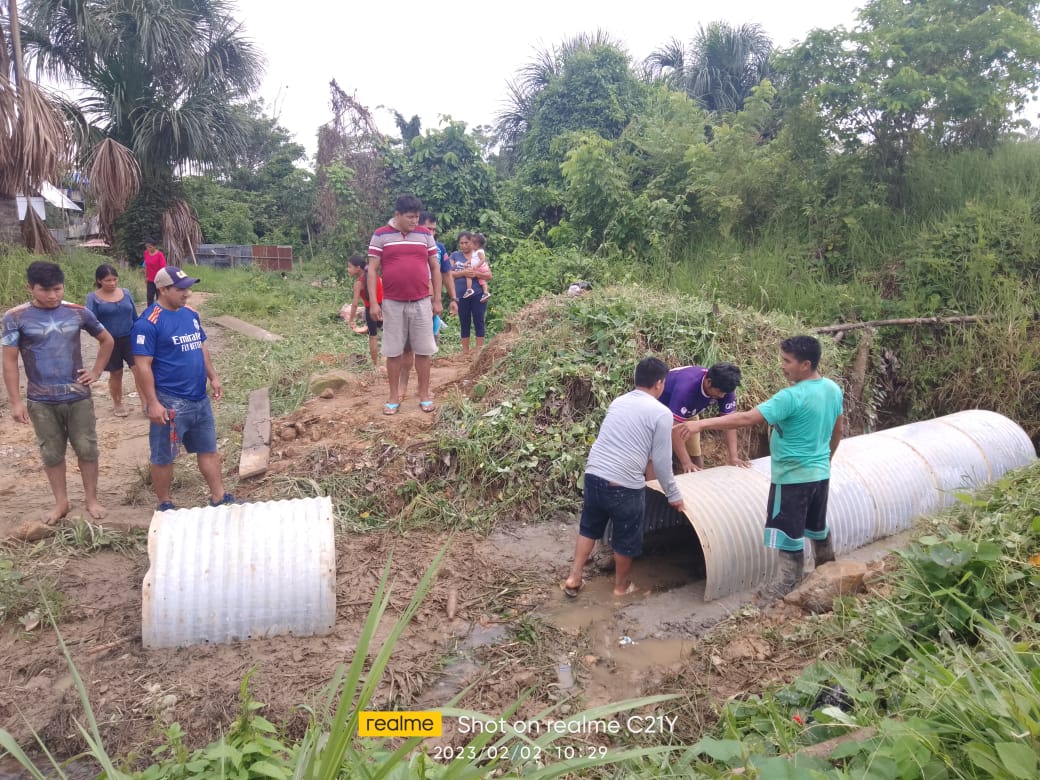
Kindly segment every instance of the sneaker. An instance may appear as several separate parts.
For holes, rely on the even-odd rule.
[[[218,507],[224,505],[230,505],[238,503],[232,493],[225,493],[220,501],[215,502],[211,500],[209,503],[209,507]]]
[[[479,300],[480,303],[483,303],[487,301],[491,297],[491,293],[484,293]]]
[[[462,297],[467,298],[472,297],[475,293],[475,291],[471,288],[465,291]]]
[[[171,501],[164,501],[157,506],[156,510],[161,512],[175,510],[176,508],[175,504]]]

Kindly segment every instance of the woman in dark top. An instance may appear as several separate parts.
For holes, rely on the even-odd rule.
[[[138,315],[130,289],[119,287],[117,270],[112,265],[102,264],[95,270],[96,290],[87,294],[86,308],[92,312],[113,337],[115,344],[106,369],[109,373],[109,389],[114,407],[114,414],[119,417],[126,417],[128,413],[122,401],[123,392],[122,383],[124,363],[133,370],[134,362],[130,335],[132,326]]]
[[[472,239],[473,233],[463,230],[458,237],[458,250],[450,255],[451,269],[449,273],[454,289],[449,291],[451,296],[451,303],[457,305],[460,322],[460,331],[463,355],[470,352],[470,339],[471,327],[476,337],[476,349],[480,350],[484,345],[487,301],[475,295],[465,298],[466,278],[489,280],[493,277],[490,270],[477,270],[472,267],[471,261],[476,248]]]

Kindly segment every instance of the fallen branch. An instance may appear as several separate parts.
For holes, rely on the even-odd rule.
[[[842,323],[814,328],[815,333],[835,333],[861,329],[888,326],[937,325],[974,323],[991,319],[985,315],[958,315],[960,316],[936,317],[900,318],[895,319],[875,320],[864,322]]]

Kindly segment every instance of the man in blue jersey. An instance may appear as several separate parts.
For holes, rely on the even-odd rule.
[[[634,558],[642,554],[646,472],[648,463],[653,462],[662,489],[671,505],[680,512],[684,510],[684,503],[672,471],[671,454],[671,415],[657,400],[663,390],[667,367],[660,359],[650,357],[640,361],[635,370],[635,389],[612,402],[589,454],[584,479],[584,500],[571,572],[561,587],[568,598],[576,597],[584,585],[583,570],[596,541],[603,536],[608,522],[612,523],[611,543],[615,562],[614,596],[620,596],[640,592],[629,578]]]
[[[151,422],[149,435],[152,484],[158,500],[158,511],[176,509],[170,495],[174,460],[182,441],[186,452],[197,453],[198,467],[210,491],[210,506],[234,503],[235,498],[224,490],[212,408],[205,389],[209,380],[215,400],[222,398],[222,384],[213,366],[206,344],[206,335],[199,322],[197,312],[186,306],[191,286],[200,281],[186,275],[181,269],[167,266],[156,273],[157,300],[135,322],[132,332],[132,342],[138,373],[136,379]]]
[[[819,375],[820,343],[812,336],[796,336],[783,341],[780,347],[782,372],[792,384],[752,410],[710,419],[689,421],[681,426],[684,434],[705,430],[733,430],[766,422],[770,427],[771,481],[764,538],[765,546],[779,550],[781,577],[762,593],[771,598],[781,598],[795,588],[802,580],[804,560],[804,536],[812,540],[816,565],[834,560],[834,551],[826,518],[831,461],[843,435],[843,393],[836,383]]]

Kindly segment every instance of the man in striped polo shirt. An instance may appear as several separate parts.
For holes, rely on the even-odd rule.
[[[421,409],[425,412],[435,411],[430,389],[431,357],[437,350],[432,327],[432,315],[442,313],[441,292],[441,277],[436,243],[431,232],[418,224],[422,203],[415,195],[404,195],[397,199],[392,220],[374,232],[368,250],[368,276],[369,300],[376,302],[377,279],[381,276],[383,284],[383,303],[373,303],[369,311],[372,318],[383,322],[382,352],[385,357],[390,396],[384,407],[383,414],[395,415],[400,405],[399,381],[405,352],[414,352]]]

